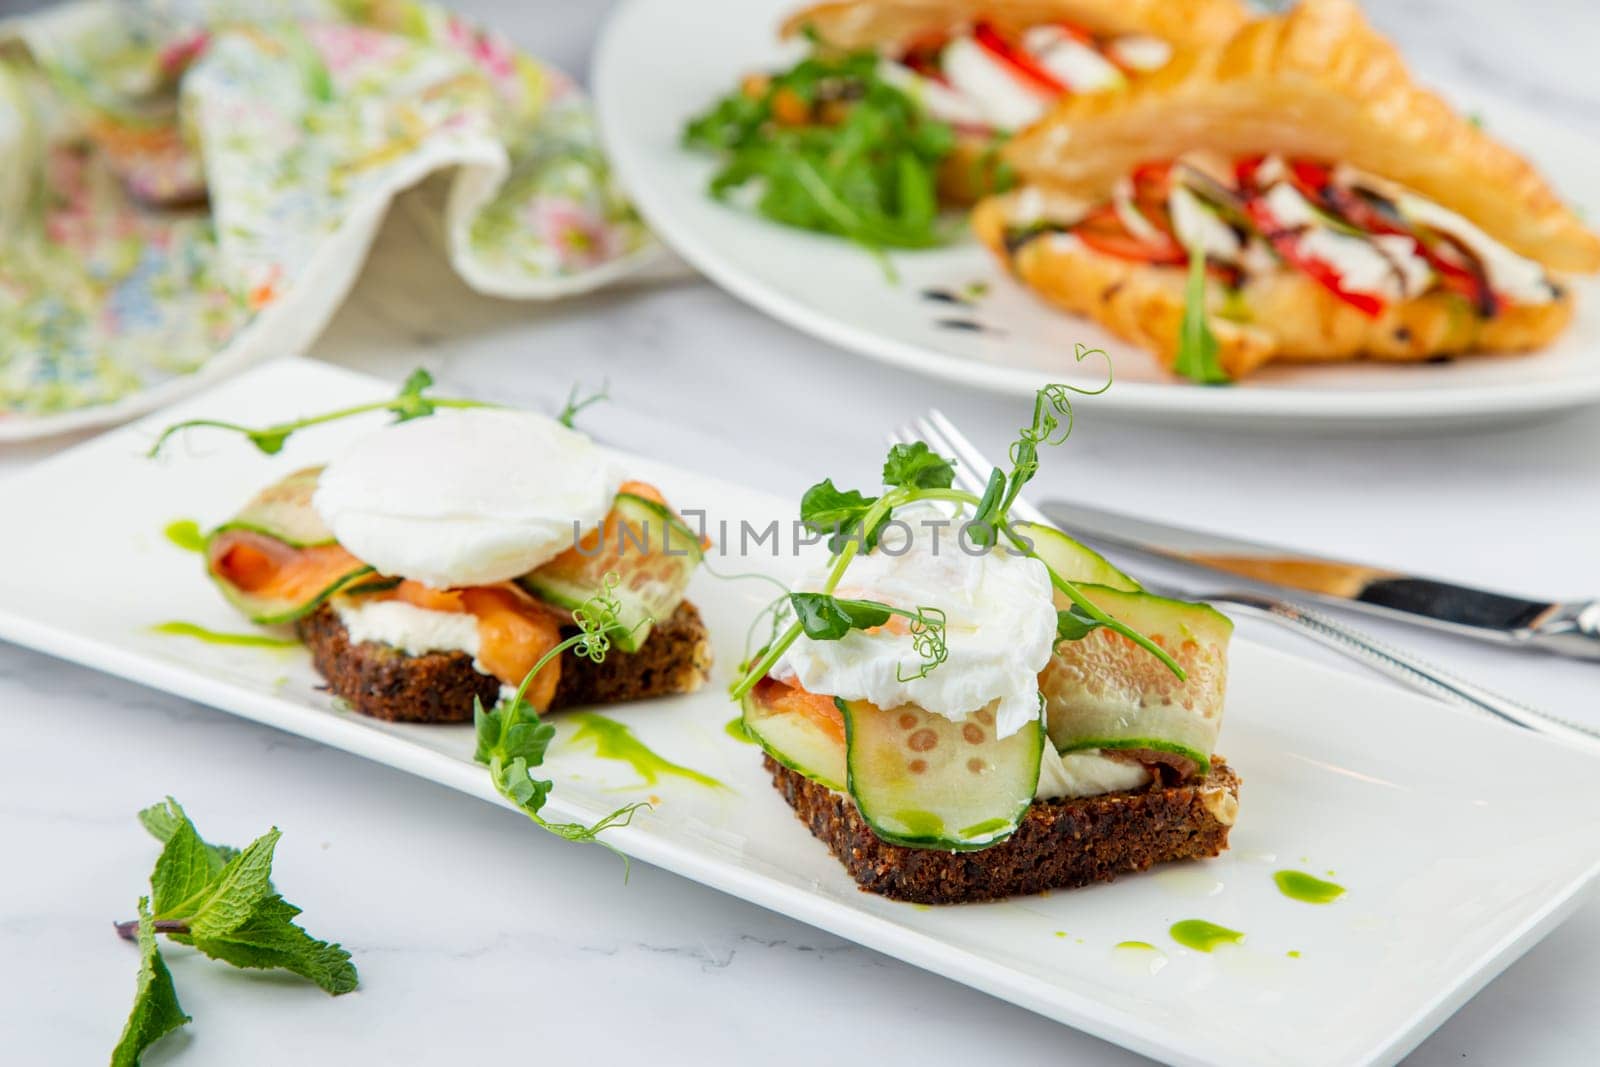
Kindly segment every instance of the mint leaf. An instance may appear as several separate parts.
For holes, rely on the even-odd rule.
[[[274,893],[270,878],[274,851],[281,834],[275,827],[231,859],[207,887],[202,899],[184,916],[169,916],[159,913],[160,918],[186,918],[190,934],[196,939],[216,937],[230,933],[249,920],[263,899]]]
[[[1204,252],[1197,247],[1189,250],[1190,263],[1185,295],[1185,308],[1180,327],[1174,371],[1200,384],[1225,384],[1232,381],[1218,360],[1218,342],[1209,324],[1205,302],[1206,273]]]
[[[156,863],[151,875],[152,905],[157,915],[186,915],[198,901],[204,898],[210,884],[221,872],[211,866],[212,856],[191,823],[186,818],[172,833]]]
[[[885,486],[919,488],[948,488],[953,484],[955,461],[933,452],[925,442],[895,444],[890,450],[883,468],[882,477]]]
[[[192,830],[192,824],[177,801],[170,796],[163,802],[139,811],[138,818],[147,831],[165,845],[182,825],[188,824]],[[228,846],[206,843],[207,861],[213,874],[220,872],[229,859],[237,854],[237,850]],[[158,903],[156,911],[162,910]]]
[[[199,952],[242,968],[261,969],[283,969],[307,978],[332,995],[341,995],[357,988],[358,977],[349,955],[341,946],[316,939],[292,921],[301,910],[274,893],[258,900],[253,913],[227,933],[211,935],[196,932],[191,935],[191,943]]]
[[[111,1055],[111,1067],[137,1067],[144,1053],[152,1044],[191,1021],[181,1008],[170,973],[156,946],[155,932],[147,898],[140,898],[138,905],[138,942],[141,958],[134,1003],[120,1038]]]

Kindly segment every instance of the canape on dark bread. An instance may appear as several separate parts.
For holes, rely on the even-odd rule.
[[[503,682],[475,668],[472,657],[460,652],[431,652],[413,656],[376,642],[351,643],[348,630],[332,608],[325,606],[295,623],[296,633],[307,646],[330,691],[359,712],[382,720],[435,723],[471,723],[476,699],[487,709],[499,699]],[[711,660],[710,638],[695,606],[684,601],[668,619],[654,626],[648,639],[635,652],[613,651],[598,663],[569,651],[560,656],[559,679],[546,710],[616,703],[695,692],[708,679]]]
[[[1225,850],[1238,807],[1239,778],[1222,760],[1214,760],[1208,775],[1180,785],[1162,785],[1159,779],[1146,788],[1084,797],[1035,801],[1010,838],[979,852],[957,852],[907,847],[886,842],[875,834],[850,799],[769,758],[764,761],[777,789],[816,838],[824,843],[862,889],[899,900],[927,904],[958,904],[1085,886],[1172,861],[1213,857]]]
[[[321,471],[302,470],[259,492],[236,517],[209,535],[206,553],[208,572],[229,601],[258,624],[293,625],[332,691],[361,713],[396,722],[469,722],[475,698],[491,708],[505,689],[515,689],[547,652],[577,631],[576,618],[600,597],[617,613],[608,652],[600,663],[566,651],[532,678],[525,698],[538,711],[584,704],[602,704],[689,692],[705,683],[711,646],[697,610],[682,597],[703,547],[650,486],[624,482],[604,520],[570,548],[516,579],[447,589],[380,574],[341,546],[312,504]]]

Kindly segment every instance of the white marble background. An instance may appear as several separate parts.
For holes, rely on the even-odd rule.
[[[129,914],[156,851],[131,816],[168,792],[181,798],[209,837],[241,843],[274,823],[284,830],[277,877],[313,931],[343,940],[361,966],[362,989],[335,1001],[300,983],[239,973],[175,950],[168,956],[193,1025],[147,1061],[191,1064],[552,1062],[805,1063],[848,1061],[1132,1064],[1140,1058],[931,975],[640,864],[626,886],[611,856],[533,833],[522,818],[355,758],[33,653],[0,645],[0,1014],[0,1063],[75,1064],[103,1059],[119,1032],[132,990],[135,957],[109,926]],[[937,402],[996,448],[1018,421],[1016,401],[970,395],[858,360],[766,320],[704,283],[687,279],[545,308],[489,300],[469,293],[443,266],[415,268],[403,219],[385,231],[359,288],[312,354],[396,379],[422,363],[452,389],[554,409],[571,381],[610,379],[615,402],[588,413],[598,436],[794,494],[821,475],[868,482],[884,426]],[[1280,438],[1113,423],[1084,404],[1073,444],[1040,475],[1043,487],[1392,565],[1553,597],[1600,593],[1600,424],[1590,412],[1538,427],[1440,437]],[[1373,0],[1370,15],[1401,41],[1425,79],[1513,99],[1600,136],[1600,5],[1588,0]],[[1411,1062],[1557,1065],[1592,1061],[1600,1030],[1593,1007],[1600,904],[1590,903],[1428,1039]],[[1600,668],[1385,633],[1494,685],[1570,715],[1600,718]],[[606,3],[476,0],[460,5],[581,76]],[[787,431],[793,416],[822,408],[834,413],[831,437],[801,441]],[[61,447],[59,442],[0,452],[0,470],[21,466]]]

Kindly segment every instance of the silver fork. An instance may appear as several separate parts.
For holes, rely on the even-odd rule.
[[[1200,592],[1144,583],[1151,593],[1172,598],[1225,603],[1247,615],[1273,622],[1342,654],[1406,686],[1450,704],[1499,719],[1600,752],[1600,731],[1570,722],[1492,692],[1472,682],[1420,660],[1334,618],[1287,601],[1246,591],[1224,590]],[[981,495],[994,464],[941,412],[934,409],[924,416],[890,434],[891,443],[925,442],[932,450],[957,459],[956,478],[962,488]],[[1048,518],[1021,496],[1012,504],[1011,512],[1023,521],[1049,526]]]

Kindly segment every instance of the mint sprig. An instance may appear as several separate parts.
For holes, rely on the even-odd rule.
[[[172,977],[157,947],[154,924],[149,911],[149,898],[140,897],[135,935],[141,954],[134,1004],[119,1040],[111,1055],[111,1067],[137,1067],[145,1051],[157,1041],[191,1021],[179,1003]]]
[[[178,803],[171,798],[139,813],[140,821],[164,846],[151,875],[151,896],[139,900],[138,919],[116,924],[118,934],[141,945],[141,966],[134,1007],[112,1059],[113,1065],[136,1065],[148,1045],[190,1020],[179,1008],[173,983],[154,939],[158,933],[216,959],[246,969],[282,969],[306,978],[333,996],[353,991],[359,982],[356,969],[343,947],[313,937],[293,921],[302,911],[279,895],[271,880],[273,858],[280,833],[275,827],[241,850],[205,842]]]

